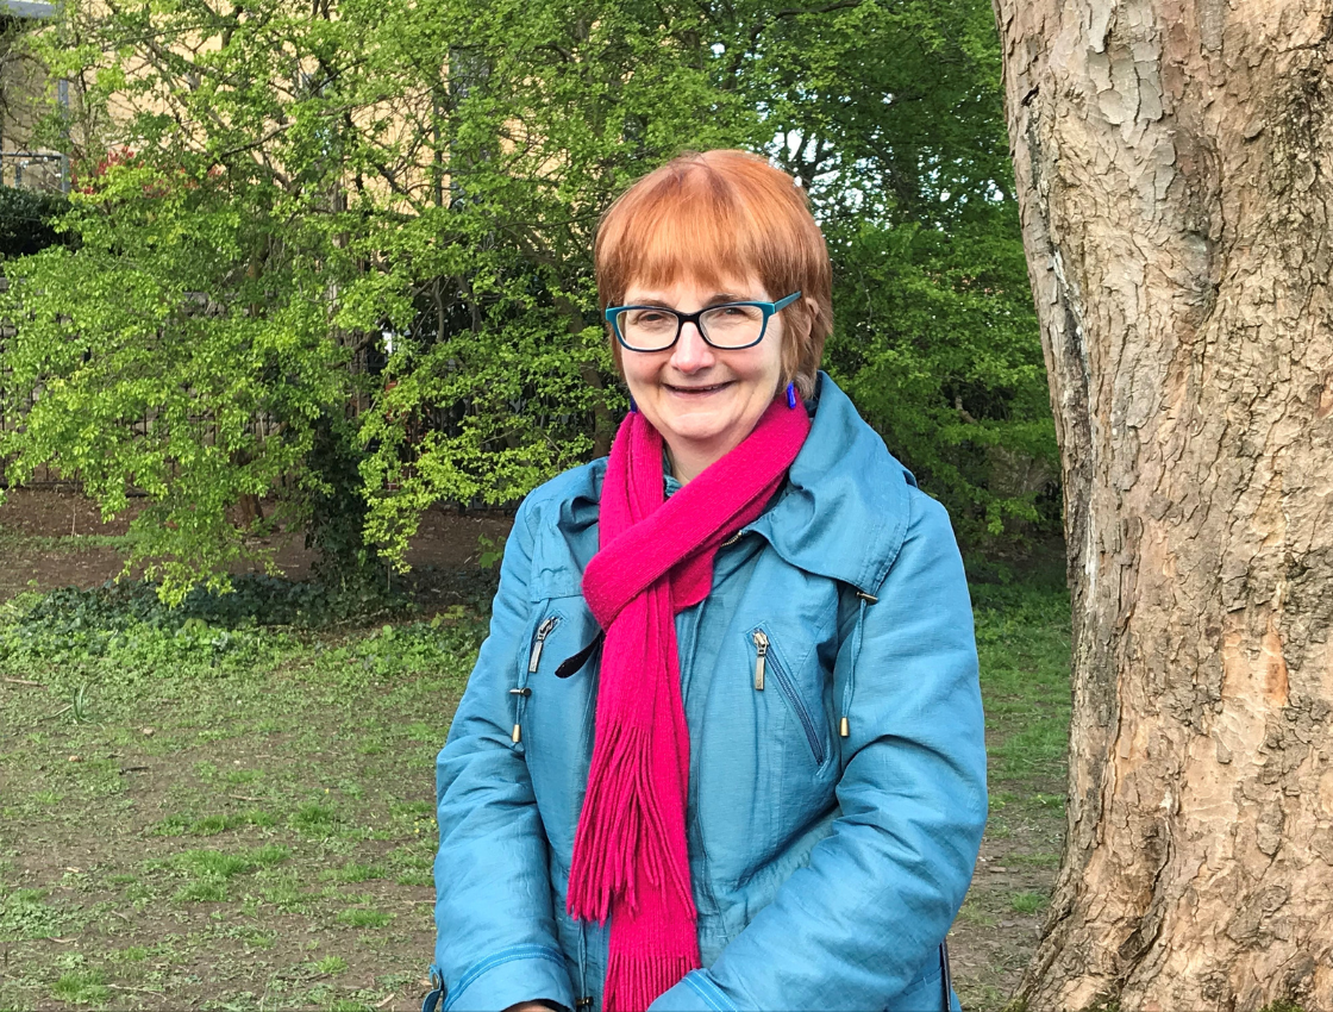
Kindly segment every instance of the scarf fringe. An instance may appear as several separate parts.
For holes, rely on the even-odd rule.
[[[669,888],[694,921],[696,916],[690,884],[673,861],[662,859],[672,852],[671,839],[651,785],[649,736],[643,729],[620,726],[599,729],[599,739],[595,744],[588,789],[575,838],[566,907],[572,917],[604,923],[616,894],[622,895],[632,914],[639,911],[637,866],[655,892]],[[614,771],[620,775],[598,775],[598,771]]]
[[[612,953],[609,957],[606,989],[603,1002],[604,1012],[643,1012],[657,997],[680,981],[686,974],[697,967],[697,958],[683,953],[670,954],[662,952],[636,953]]]

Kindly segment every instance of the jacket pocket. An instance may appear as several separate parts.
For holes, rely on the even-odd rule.
[[[548,599],[540,604],[538,618],[531,624],[519,664],[517,708],[522,717],[523,752],[550,848],[567,862],[586,786],[591,749],[597,681],[595,667],[575,678],[557,678],[555,673],[560,664],[592,638],[596,625],[580,598]]]
[[[814,759],[817,766],[822,766],[827,758],[826,745],[809,707],[794,680],[777,655],[773,638],[761,625],[751,631],[750,637],[754,652],[753,685],[755,691],[765,691],[768,685],[775,685],[801,726]]]
[[[559,624],[562,616],[553,613],[545,616],[538,624],[533,631],[526,662],[519,673],[516,686],[508,691],[514,699],[514,721],[510,739],[516,748],[522,750],[523,725],[526,712],[526,702],[532,691],[527,683],[531,675],[538,670],[546,640]]]

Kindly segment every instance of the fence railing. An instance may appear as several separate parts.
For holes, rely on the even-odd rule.
[[[58,152],[35,150],[0,150],[0,185],[48,191],[68,192],[70,186],[69,157]]]

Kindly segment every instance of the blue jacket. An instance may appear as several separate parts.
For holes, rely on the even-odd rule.
[[[986,816],[985,753],[972,619],[963,569],[945,510],[923,493],[828,377],[823,374],[811,431],[775,504],[718,554],[710,597],[676,618],[683,696],[690,737],[688,841],[703,968],[689,974],[652,1004],[656,1010],[940,1009],[939,947],[968,888]],[[571,678],[555,678],[555,667],[592,641],[599,630],[580,593],[581,573],[596,548],[604,458],[559,476],[525,498],[507,542],[491,625],[438,763],[437,943],[427,1008],[496,1010],[533,998],[600,1012],[610,927],[571,920],[564,907],[572,849],[590,762],[597,680],[596,658]],[[757,689],[757,655],[766,643],[764,688]]]

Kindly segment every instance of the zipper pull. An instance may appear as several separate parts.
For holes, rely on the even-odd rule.
[[[756,648],[756,660],[754,674],[754,690],[759,691],[764,691],[765,675],[765,660],[769,647],[769,639],[762,630],[756,630],[753,634],[753,638]]]
[[[511,734],[511,741],[516,744],[520,743],[521,739],[521,725],[516,721],[513,726]],[[509,690],[510,694],[521,697],[526,697],[531,695],[531,689],[525,686],[524,687],[514,688]]]
[[[537,672],[544,642],[554,628],[558,620],[552,616],[544,620],[537,631],[530,656],[528,670],[529,674]]]

